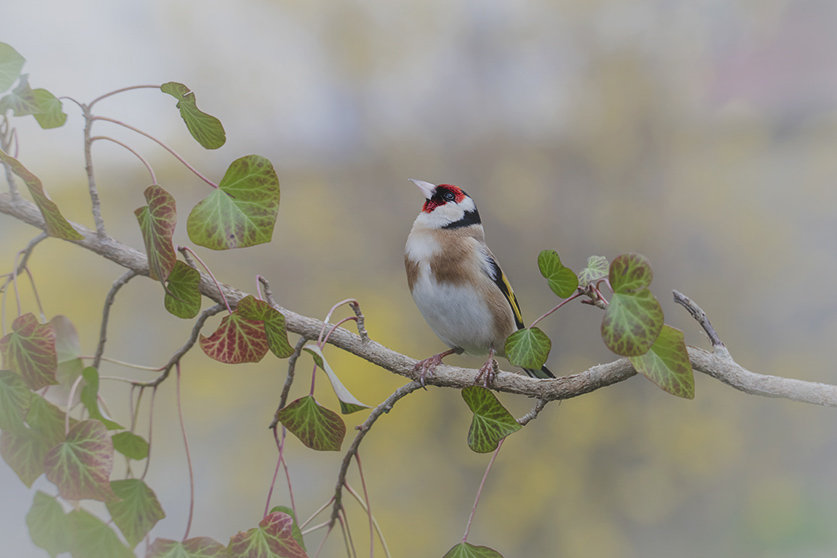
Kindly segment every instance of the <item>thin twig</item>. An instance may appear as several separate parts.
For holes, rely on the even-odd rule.
[[[385,557],[390,558],[390,552],[382,531],[382,530],[373,514],[371,518],[373,524],[384,551]],[[363,500],[357,492],[352,489],[350,485],[346,482],[345,488],[349,494],[353,496],[360,506],[367,512],[367,507]]]
[[[160,90],[161,86],[159,85],[135,85],[118,89],[104,94],[90,102],[88,106],[91,107],[100,101],[109,97],[123,92],[140,89],[151,88]]]
[[[140,160],[146,168],[150,176],[152,184],[157,184],[156,176],[153,169],[148,161],[134,149],[122,142],[108,136],[97,136],[90,138],[91,143],[99,140],[106,140],[121,146],[127,150]]]
[[[182,410],[181,401],[181,392],[180,388],[181,380],[181,369],[179,360],[176,364],[176,387],[177,407],[184,444],[187,461],[190,484],[190,501],[189,512],[186,530],[182,540],[188,539],[193,517],[195,498],[194,477],[189,447]]]
[[[548,402],[548,401],[543,399],[539,399],[531,411],[516,421],[522,426],[525,426],[531,421],[537,418],[540,412],[541,412]]]
[[[724,344],[714,329],[708,318],[707,314],[695,303],[688,297],[677,290],[673,290],[673,297],[675,302],[681,305],[686,309],[705,331],[709,338],[713,347],[723,346]]]
[[[113,283],[113,284],[107,295],[105,300],[98,344],[91,366],[97,369],[99,369],[107,339],[107,328],[109,320],[110,309],[114,302],[116,295],[122,287],[139,274],[133,270],[129,270]]]
[[[499,442],[497,447],[487,467],[477,492],[474,504],[471,511],[462,540],[464,544],[467,540],[471,526],[480,498],[483,489],[487,478],[505,439],[504,437]]]
[[[101,210],[101,204],[95,179],[92,155],[92,139],[91,131],[93,122],[97,118],[92,115],[90,105],[81,105],[85,121],[84,134],[84,143],[85,165],[88,178],[88,188],[91,199],[92,210],[98,238],[102,240],[106,237],[106,233]]]
[[[269,426],[270,429],[275,429],[278,423],[278,414],[281,409],[285,407],[294,378],[295,374],[295,365],[301,353],[302,348],[308,340],[306,337],[300,337],[295,347],[294,352],[288,359],[288,370],[278,406],[273,419]]]

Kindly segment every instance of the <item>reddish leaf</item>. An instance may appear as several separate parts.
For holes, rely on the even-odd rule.
[[[270,350],[279,358],[286,358],[291,356],[295,350],[288,342],[284,315],[264,301],[257,299],[250,294],[239,301],[236,311],[244,318],[255,321],[262,321]]]
[[[147,188],[144,193],[148,205],[138,208],[134,211],[140,226],[148,258],[150,278],[164,282],[168,277],[177,260],[176,254],[172,240],[176,224],[176,206],[174,198],[165,190],[156,184]]]
[[[6,163],[16,175],[24,181],[30,192],[45,221],[46,230],[49,235],[67,240],[80,240],[84,238],[82,234],[75,230],[69,222],[65,219],[56,205],[48,196],[44,190],[41,181],[18,161],[4,152],[0,149],[0,161]]]
[[[40,396],[32,393],[26,419],[27,429],[14,433],[3,431],[0,435],[0,455],[12,468],[24,484],[30,486],[44,471],[44,458],[49,450],[64,441],[64,413]],[[78,422],[71,418],[71,425]]]
[[[228,553],[226,547],[220,543],[208,537],[196,537],[182,541],[177,541],[159,538],[149,547],[146,558],[228,558]]]
[[[3,367],[15,371],[21,375],[29,388],[34,391],[38,390],[46,386],[56,384],[57,357],[55,343],[55,332],[52,324],[39,324],[34,314],[28,313],[16,318],[12,325],[13,331],[0,340],[0,355],[2,355]]]
[[[222,319],[220,326],[210,337],[200,336],[199,343],[203,350],[209,357],[224,363],[233,364],[252,362],[259,362],[267,352],[269,348],[264,326],[262,323],[244,318],[236,311]]]
[[[292,433],[296,436],[309,448],[320,451],[339,451],[346,432],[345,422],[336,413],[319,405],[312,396],[306,396],[291,403],[277,413],[278,420]]]
[[[307,554],[297,543],[292,535],[293,519],[287,514],[280,512],[274,512],[267,515],[260,523],[258,528],[251,529],[246,532],[240,532],[231,538],[228,547],[230,558],[308,558]]]
[[[31,393],[21,377],[13,372],[6,370],[0,370],[0,430],[18,432],[24,429],[24,420],[30,406]]]
[[[96,420],[84,420],[70,429],[66,441],[51,449],[43,460],[47,479],[57,486],[62,497],[69,500],[92,499],[106,501],[117,498],[108,483],[113,464],[113,445],[104,424]]]

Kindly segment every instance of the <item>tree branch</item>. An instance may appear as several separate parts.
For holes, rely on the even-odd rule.
[[[712,352],[689,346],[688,351],[693,368],[745,393],[828,406],[837,406],[837,386],[753,373],[737,364],[722,344]],[[517,373],[499,372],[492,386],[495,390],[549,401],[573,398],[625,380],[636,374],[628,359],[624,358],[609,363],[596,365],[583,372],[548,380],[534,379]],[[364,341],[360,336],[342,328],[336,328],[329,339],[329,344],[349,352],[371,363],[412,380],[418,380],[418,375],[414,370],[416,360],[390,349],[371,339]],[[148,275],[148,262],[144,254],[106,235],[98,239],[96,233],[80,225],[72,224],[85,237],[81,240],[70,241],[141,275]],[[474,384],[478,370],[439,365],[433,377],[427,378],[427,384],[442,387],[463,388]],[[43,218],[35,205],[25,200],[13,203],[9,193],[0,193],[0,213],[4,213],[42,230],[45,228]],[[278,305],[273,305],[284,314],[287,330],[310,339],[316,339],[324,325],[322,321],[295,313]],[[200,290],[203,295],[219,303],[224,301],[209,275],[201,274]],[[235,306],[246,293],[222,283],[220,287],[231,306]]]

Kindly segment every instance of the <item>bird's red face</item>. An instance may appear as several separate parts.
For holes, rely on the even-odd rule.
[[[466,194],[462,190],[456,186],[447,184],[439,184],[435,189],[431,196],[424,203],[422,211],[426,213],[431,213],[437,208],[445,205],[450,202],[456,203],[460,203],[466,198]]]

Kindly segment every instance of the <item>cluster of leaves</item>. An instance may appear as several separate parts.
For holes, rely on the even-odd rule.
[[[619,255],[608,265],[607,259],[600,256],[590,257],[585,268],[576,273],[562,264],[559,255],[554,250],[544,250],[539,254],[538,265],[550,288],[558,297],[569,300],[584,296],[586,302],[605,309],[601,327],[601,336],[606,346],[615,353],[629,358],[635,369],[664,390],[674,395],[690,399],[694,397],[694,377],[682,332],[664,323],[664,315],[660,304],[649,288],[653,275],[650,263],[643,255],[631,253]],[[517,331],[507,338],[505,348],[510,361],[517,366],[538,369],[544,364],[551,349],[551,339],[541,330],[535,326]],[[609,302],[599,288],[604,283],[613,293]]]
[[[45,129],[60,127],[65,123],[67,115],[63,112],[61,102],[50,92],[42,88],[32,89],[29,83],[28,74],[20,74],[26,60],[14,48],[7,44],[0,42],[0,93],[6,92],[0,99],[0,114],[4,114],[10,110],[18,117],[30,115],[34,116],[40,126]]]

